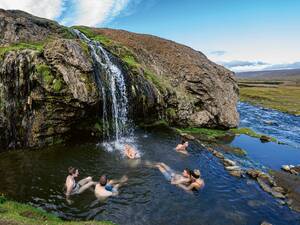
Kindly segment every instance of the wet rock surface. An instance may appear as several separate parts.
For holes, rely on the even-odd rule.
[[[272,171],[272,175],[277,184],[284,189],[286,194],[287,194],[288,199],[287,203],[292,209],[297,211],[300,212],[300,177],[295,175],[279,171]]]

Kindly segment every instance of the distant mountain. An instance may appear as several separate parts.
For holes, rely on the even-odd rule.
[[[300,69],[290,69],[288,70],[278,70],[260,71],[242,72],[236,73],[237,78],[242,79],[254,79],[263,80],[267,79],[280,80],[300,80]]]

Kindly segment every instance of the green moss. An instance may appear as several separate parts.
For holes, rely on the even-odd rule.
[[[251,137],[257,138],[261,138],[261,136],[266,135],[257,133],[256,132],[249,128],[244,127],[242,128],[236,128],[229,130],[235,134],[239,135],[242,134],[247,135]],[[277,140],[275,138],[271,137],[271,141],[273,142],[277,142]]]
[[[66,27],[62,27],[61,34],[62,37],[66,39],[73,39],[77,37],[72,33],[74,32],[71,32],[70,28]]]
[[[173,108],[168,108],[166,111],[166,115],[170,118],[175,118],[176,116],[176,110]]]
[[[51,70],[49,66],[45,64],[39,64],[35,66],[37,71],[40,75],[46,84],[51,85],[54,79],[54,77],[51,72]]]
[[[138,63],[133,55],[126,55],[121,58],[123,62],[130,66],[131,67],[140,67],[142,66]]]
[[[89,48],[88,44],[83,41],[80,41],[81,48],[82,48],[86,56],[89,56]]]
[[[19,43],[13,44],[9,46],[5,47],[0,47],[0,58],[4,59],[3,58],[7,52],[12,51],[28,49],[35,50],[41,52],[43,51],[44,45],[46,43],[42,42],[38,42],[36,43]]]
[[[0,224],[11,224],[34,225],[44,225],[48,224],[55,225],[61,225],[65,224],[70,225],[81,225],[88,224],[111,225],[114,223],[103,221],[85,221],[87,222],[81,221],[76,222],[70,221],[64,221],[51,214],[44,211],[25,204],[22,204],[11,201],[7,201],[0,205],[1,212],[0,215]]]
[[[256,138],[260,138],[261,136],[261,134],[256,133],[256,132],[249,128],[244,127],[242,128],[235,128],[230,130],[235,134],[243,134]]]
[[[215,138],[223,136],[227,134],[227,131],[214,129],[204,128],[198,128],[192,127],[190,128],[184,128],[176,129],[181,133],[185,133],[196,134],[205,136],[209,138]]]
[[[102,125],[101,127],[100,123],[96,122],[94,126],[95,129],[99,132],[103,131],[102,130]]]
[[[53,83],[52,87],[55,92],[57,92],[61,91],[62,87],[62,81],[59,79],[55,79],[53,82]]]

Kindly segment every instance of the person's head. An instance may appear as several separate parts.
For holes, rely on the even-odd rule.
[[[186,167],[183,171],[182,175],[185,177],[190,177],[191,175],[191,170],[187,168]]]
[[[99,182],[101,186],[105,186],[107,183],[107,176],[106,175],[102,175],[99,180]]]
[[[188,147],[188,142],[184,140],[182,140],[181,143],[183,145],[186,147]]]
[[[191,171],[191,176],[195,179],[196,179],[200,178],[201,174],[200,170],[196,169],[193,171]]]
[[[77,169],[73,167],[69,167],[68,170],[69,175],[73,176],[74,177],[78,177],[79,173],[78,169]]]

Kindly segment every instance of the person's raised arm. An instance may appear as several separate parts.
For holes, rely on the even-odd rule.
[[[73,186],[73,182],[69,181],[71,180],[67,178],[66,187],[66,196],[69,196],[71,194]]]

